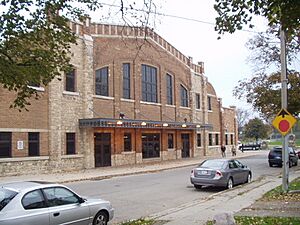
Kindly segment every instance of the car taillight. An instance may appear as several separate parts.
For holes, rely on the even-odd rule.
[[[222,175],[221,171],[217,170],[215,174],[215,178],[219,178],[223,176]]]

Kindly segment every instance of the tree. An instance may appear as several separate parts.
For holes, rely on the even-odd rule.
[[[269,28],[266,33],[261,33],[257,35],[252,39],[248,41],[247,46],[252,52],[249,60],[256,68],[256,73],[250,78],[239,81],[237,86],[233,89],[233,94],[239,99],[245,98],[248,103],[252,104],[253,108],[260,112],[266,118],[270,118],[280,110],[281,106],[280,83],[280,57],[279,32],[281,25],[287,34],[287,49],[288,55],[287,62],[290,63],[296,58],[300,50],[300,5],[298,1],[274,0],[259,0],[255,1],[249,0],[234,0],[230,1],[224,0],[216,0],[214,7],[219,15],[216,19],[216,25],[215,29],[221,34],[227,32],[232,33],[243,28],[246,24],[252,29],[252,16],[257,15],[265,17],[269,23]],[[298,116],[300,105],[295,97],[299,92],[299,73],[295,71],[288,71],[288,100],[289,102],[288,109],[293,115]],[[270,68],[274,68],[275,64],[275,72],[270,73]],[[267,76],[266,70],[270,74]]]
[[[262,120],[256,117],[256,118],[249,120],[249,122],[245,125],[244,130],[244,134],[246,138],[254,138],[256,141],[257,142],[259,138],[264,139],[262,138],[267,138],[270,130],[270,126],[266,124],[264,124]]]
[[[80,21],[87,13],[103,7],[103,4],[96,0],[78,0],[68,1],[46,0],[31,0],[27,1],[19,0],[2,0],[0,3],[1,8],[0,13],[0,87],[2,86],[10,91],[14,91],[18,95],[10,107],[25,108],[30,105],[29,98],[32,96],[39,97],[37,90],[28,87],[33,84],[37,84],[47,86],[52,79],[59,78],[62,71],[67,71],[71,68],[70,63],[70,46],[76,43],[76,36],[71,30],[68,24],[68,20]],[[148,22],[150,13],[143,9],[145,17],[139,16],[134,9],[135,3],[125,7],[123,0],[120,0],[119,10],[124,21],[128,22],[126,11],[132,10],[135,12],[133,16],[139,21]],[[152,11],[153,4],[152,0],[145,0],[142,4],[148,9]],[[145,27],[149,23],[143,23]]]
[[[262,114],[267,120],[275,116],[277,112],[279,112],[281,108],[281,79],[279,71],[278,73],[274,73],[269,76],[264,73],[259,74],[251,78],[245,78],[244,80],[240,80],[238,85],[234,88],[233,95],[239,99],[245,98],[247,102],[252,105],[252,107]],[[300,90],[299,86],[300,82],[300,73],[295,71],[289,71],[288,76],[288,102],[289,102],[287,110],[292,114],[297,117],[300,112],[300,101],[299,103]]]
[[[272,118],[281,108],[281,94],[280,90],[281,86],[280,69],[280,50],[278,28],[274,27],[270,27],[266,33],[261,33],[255,36],[247,42],[247,46],[251,53],[249,58],[249,62],[256,67],[256,73],[250,78],[239,81],[237,86],[233,89],[233,95],[239,99],[244,99],[253,106],[254,109],[261,113],[261,115],[267,119]],[[300,94],[299,83],[300,79],[299,72],[291,70],[288,73],[288,109],[294,116],[298,116],[300,109],[300,103],[297,96]],[[288,62],[290,65],[296,57],[300,49],[300,45],[295,40],[291,39],[287,42]],[[270,68],[273,68],[279,71],[267,75],[266,71],[270,72]]]
[[[280,53],[281,55],[280,44],[280,35],[278,26],[273,26],[268,28],[266,32],[259,33],[252,38],[246,43],[246,47],[250,50],[250,56],[248,57],[248,61],[255,66],[255,71],[263,71],[268,70],[275,67],[276,70],[280,70],[281,64]],[[300,51],[299,40],[291,39],[290,38],[286,40],[287,56],[287,62],[289,66],[294,62],[297,57],[297,55]]]
[[[247,110],[241,108],[237,108],[236,113],[237,117],[238,131],[239,135],[242,131],[243,127],[248,120],[250,116],[250,112]]]
[[[219,34],[223,34],[227,32],[232,33],[243,28],[244,25],[248,25],[252,29],[254,25],[252,24],[253,16],[257,15],[265,17],[268,21],[270,27],[275,25],[276,27],[283,26],[283,29],[287,32],[287,36],[293,38],[297,39],[299,37],[300,19],[300,6],[299,1],[289,0],[230,0],[232,1],[224,0],[215,0],[214,8],[218,14],[218,16],[216,19],[216,23],[215,30],[217,30]]]

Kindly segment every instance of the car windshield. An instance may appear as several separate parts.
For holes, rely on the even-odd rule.
[[[0,211],[17,195],[17,192],[4,188],[1,188],[0,191]]]
[[[217,168],[223,168],[223,167],[225,163],[225,161],[224,161],[208,160],[204,162],[199,166],[202,167]]]

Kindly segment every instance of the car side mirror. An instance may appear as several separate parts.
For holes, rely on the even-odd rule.
[[[79,199],[79,203],[81,204],[85,202],[85,199],[81,197]]]

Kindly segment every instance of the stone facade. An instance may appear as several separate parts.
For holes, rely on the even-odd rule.
[[[29,112],[10,109],[9,104],[14,100],[14,95],[0,87],[0,98],[2,105],[0,109],[0,135],[7,132],[11,134],[10,147],[11,156],[0,157],[0,170],[2,176],[19,174],[56,172],[87,169],[99,166],[115,166],[146,163],[154,161],[175,160],[185,157],[201,157],[205,155],[219,155],[220,144],[237,145],[237,131],[235,111],[234,107],[224,108],[213,87],[204,74],[204,63],[193,64],[193,58],[184,55],[155,32],[142,29],[90,23],[89,19],[84,23],[70,23],[70,26],[78,36],[77,45],[72,46],[72,57],[71,62],[75,70],[75,91],[66,91],[66,77],[63,73],[60,80],[55,78],[47,87],[39,88],[42,96],[39,100],[32,100]],[[157,100],[153,103],[143,100],[143,64],[148,68],[155,68],[155,83]],[[96,71],[102,68],[108,68],[108,96],[103,96],[95,93],[96,82],[95,77]],[[39,133],[39,154],[33,157],[28,156],[29,132]],[[130,99],[123,98],[123,66],[126,62],[130,67]],[[172,104],[168,104],[166,74],[172,77]],[[74,134],[75,140],[71,140],[71,145],[75,152],[67,153],[67,146],[70,146],[70,140],[66,138],[68,134]],[[182,88],[187,90],[187,99],[188,105],[182,106]],[[81,119],[86,122],[84,126],[80,126]],[[138,124],[142,122],[146,122],[146,127]],[[18,145],[23,143],[22,150]]]

